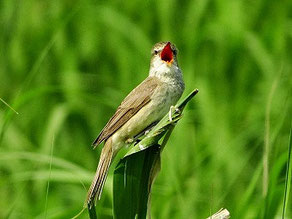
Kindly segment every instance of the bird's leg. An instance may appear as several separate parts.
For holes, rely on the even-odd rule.
[[[135,145],[141,141],[140,137],[147,135],[158,122],[159,121],[155,121],[138,134],[134,136],[132,140],[134,140],[131,142],[135,142]]]
[[[172,122],[172,115],[174,107],[175,106],[170,106],[169,115],[169,121]]]

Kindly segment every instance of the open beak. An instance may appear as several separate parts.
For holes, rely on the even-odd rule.
[[[173,52],[170,45],[170,42],[168,42],[162,51],[160,55],[161,59],[169,64],[171,64],[173,61]]]

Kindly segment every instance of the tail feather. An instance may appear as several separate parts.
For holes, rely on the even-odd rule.
[[[89,189],[86,200],[85,205],[91,208],[94,204],[96,197],[100,199],[104,184],[106,180],[108,172],[113,156],[112,147],[112,142],[110,137],[105,143],[105,144],[102,150],[99,162],[94,179]]]

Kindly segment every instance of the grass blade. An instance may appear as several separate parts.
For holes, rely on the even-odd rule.
[[[48,197],[50,184],[50,180],[52,167],[53,154],[54,144],[54,135],[53,137],[51,147],[51,152],[50,156],[51,156],[49,167],[49,178],[47,184],[46,196],[45,201],[45,218],[47,218],[47,211]]]
[[[288,204],[290,188],[291,186],[292,175],[291,166],[291,157],[292,139],[292,129],[290,128],[289,146],[288,147],[288,156],[286,172],[285,184],[284,197],[283,204],[282,219],[286,218],[285,217],[286,212]]]
[[[18,112],[5,101],[1,98],[0,97],[0,101],[4,104],[14,112],[17,114],[20,114]]]

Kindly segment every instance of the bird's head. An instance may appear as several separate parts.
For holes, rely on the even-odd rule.
[[[151,57],[150,70],[150,75],[152,71],[152,73],[159,71],[163,72],[167,72],[170,70],[174,70],[178,68],[177,55],[178,51],[174,44],[170,42],[159,42],[154,45],[151,52],[152,58]]]
[[[154,45],[151,52],[152,56],[151,62],[152,64],[156,63],[160,65],[163,64],[167,64],[168,66],[177,65],[177,59],[176,57],[178,52],[175,46],[175,45],[170,42],[159,42]]]

